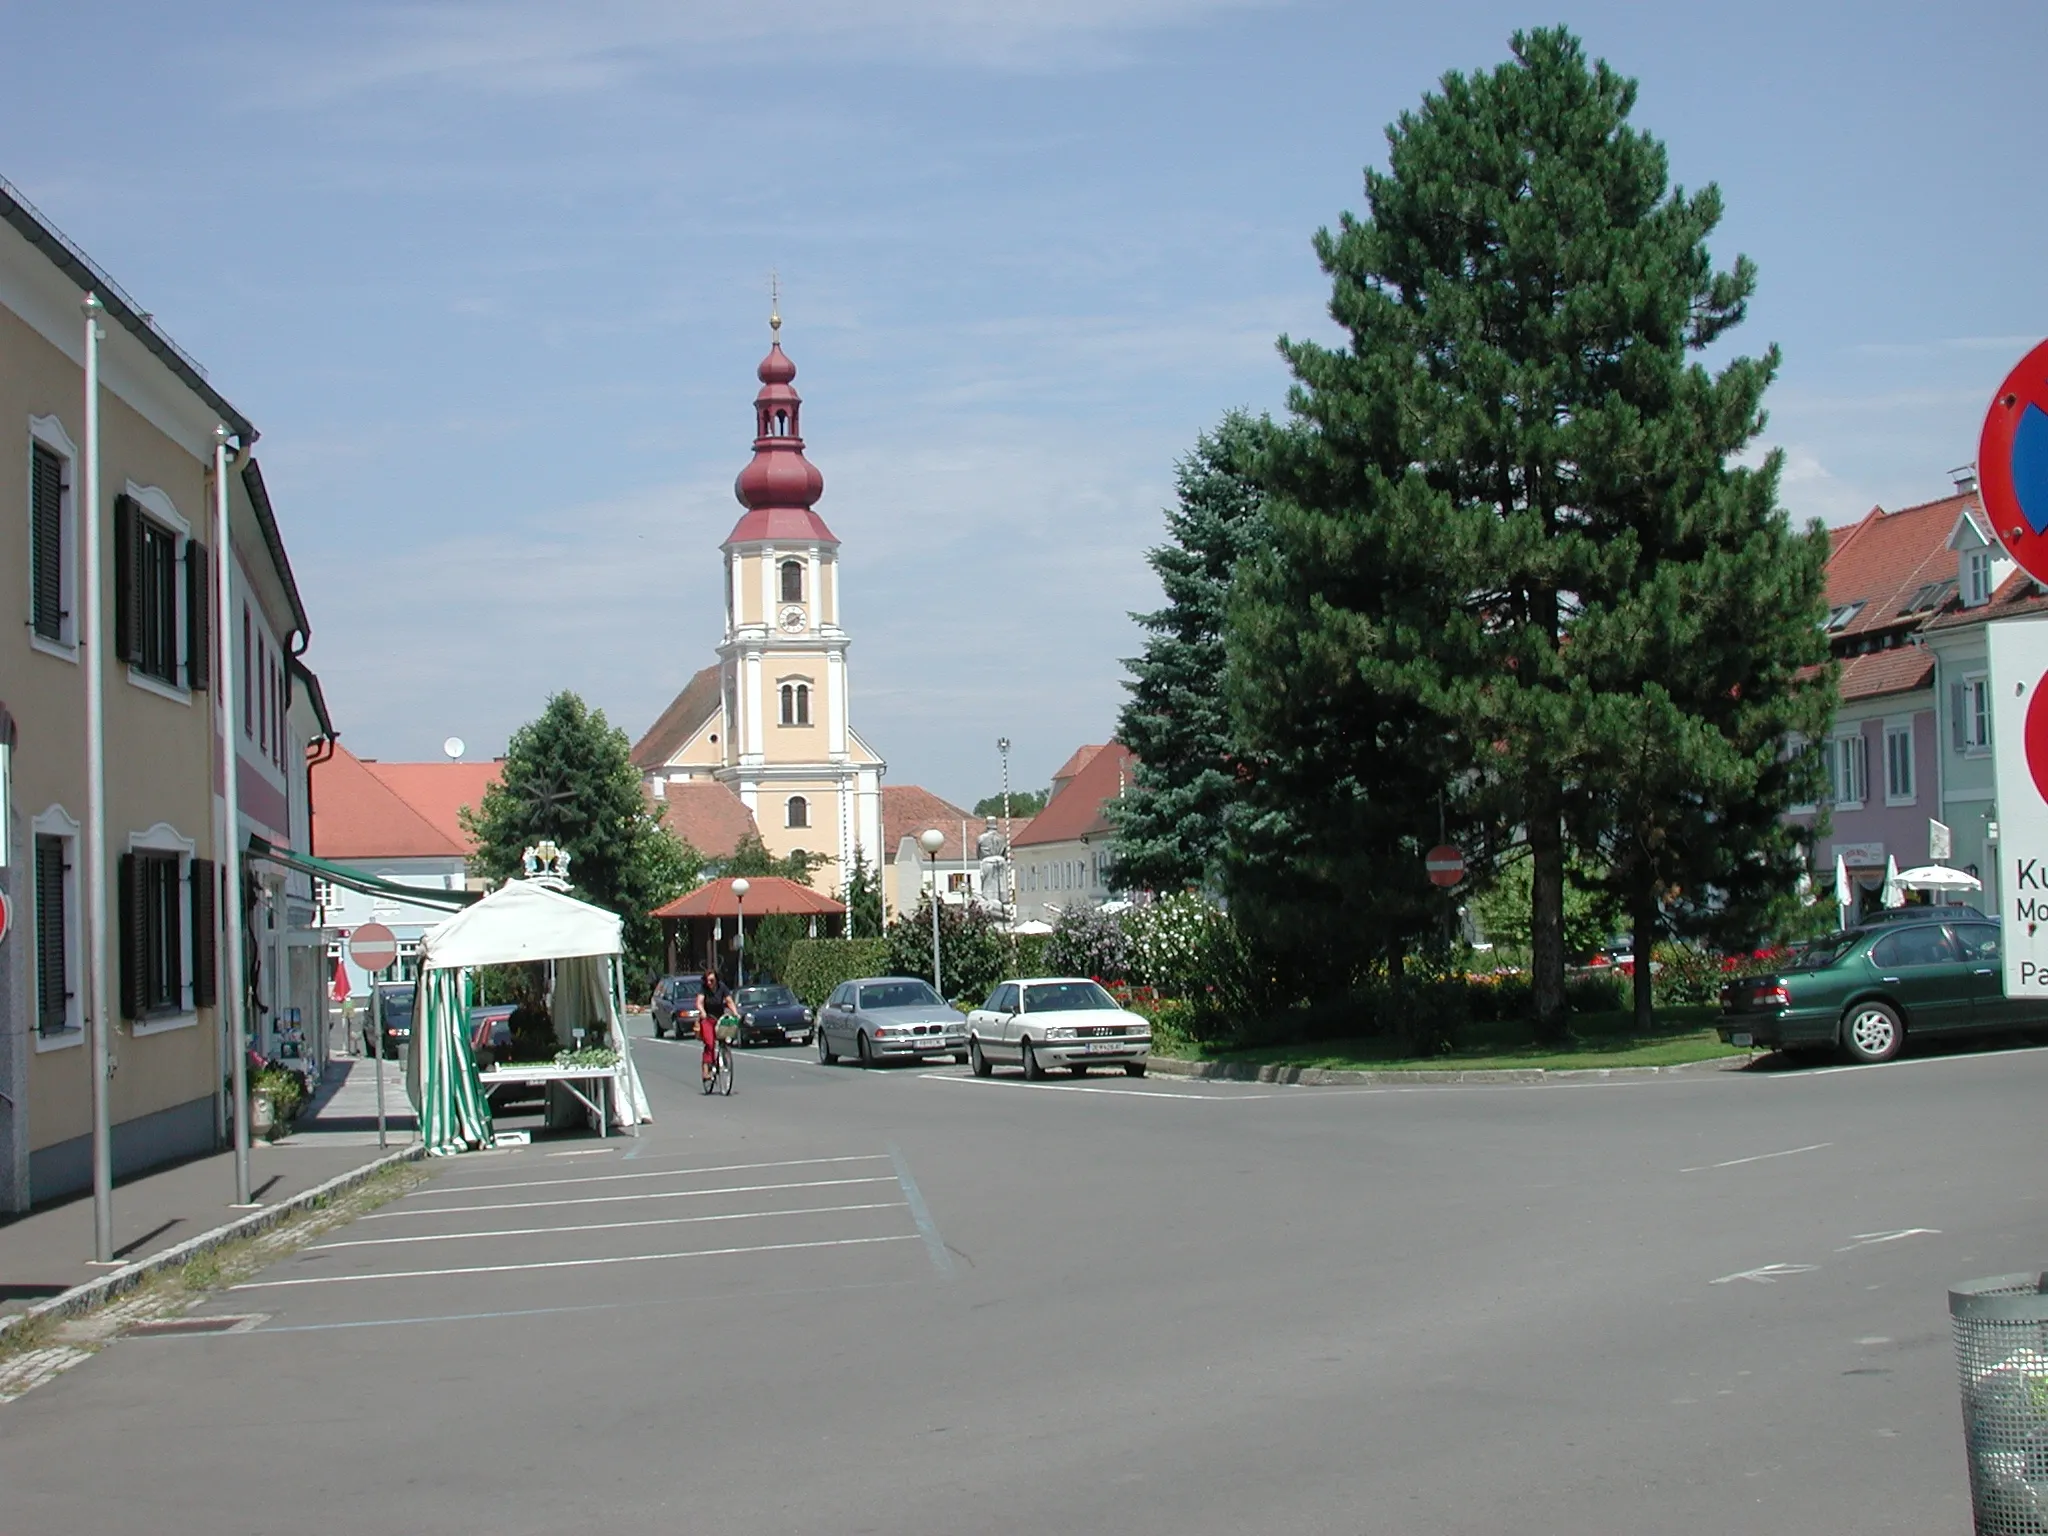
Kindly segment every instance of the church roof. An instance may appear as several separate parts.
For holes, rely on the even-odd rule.
[[[635,766],[644,772],[664,766],[670,762],[723,705],[719,665],[714,663],[697,672],[633,748],[630,755]]]
[[[730,856],[744,837],[758,830],[750,810],[727,785],[712,780],[666,784],[664,799],[654,803],[667,806],[663,824],[706,858],[722,859]]]

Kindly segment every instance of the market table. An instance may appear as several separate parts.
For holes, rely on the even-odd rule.
[[[478,1079],[486,1093],[494,1086],[513,1084],[525,1085],[558,1083],[598,1118],[600,1138],[608,1136],[609,1107],[616,1092],[618,1066],[569,1066],[550,1063],[522,1064],[511,1063],[479,1072]],[[597,1101],[576,1086],[580,1082],[589,1086]],[[631,1127],[628,1134],[637,1135],[637,1127]]]

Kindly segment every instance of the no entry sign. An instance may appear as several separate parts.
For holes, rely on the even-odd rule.
[[[350,937],[349,946],[350,957],[357,966],[370,973],[381,971],[390,966],[398,956],[395,934],[385,925],[373,922],[358,927]]]
[[[1978,464],[1981,495],[1994,532],[2013,559],[2038,580],[2048,581],[2048,340],[2031,350],[2007,377],[1994,398],[1981,434]]]
[[[1450,887],[1459,883],[1465,874],[1465,863],[1463,853],[1457,847],[1447,844],[1435,846],[1425,855],[1425,870],[1431,883],[1440,887]]]
[[[5,893],[0,893],[0,941],[4,941],[13,926],[13,911],[11,902]]]

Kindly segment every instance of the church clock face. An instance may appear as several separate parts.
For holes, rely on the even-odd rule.
[[[804,630],[808,623],[803,607],[795,605],[788,605],[781,609],[779,617],[780,628],[786,633],[795,634]]]

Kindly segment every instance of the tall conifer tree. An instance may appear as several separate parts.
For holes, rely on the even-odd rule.
[[[1228,712],[1222,693],[1225,613],[1233,575],[1240,561],[1269,542],[1256,475],[1261,447],[1271,426],[1242,412],[1229,413],[1176,466],[1177,504],[1167,512],[1168,540],[1147,556],[1165,591],[1166,607],[1136,619],[1149,633],[1142,656],[1127,660],[1129,700],[1120,715],[1118,736],[1139,758],[1135,784],[1111,809],[1117,825],[1112,878],[1118,886],[1170,891],[1192,884],[1213,884],[1220,867],[1227,814],[1238,791]]]
[[[1368,216],[1316,237],[1348,348],[1282,340],[1297,379],[1295,454],[1275,457],[1276,561],[1244,589],[1232,636],[1233,685],[1242,720],[1270,754],[1311,752],[1313,735],[1387,733],[1424,763],[1447,737],[1459,807],[1500,836],[1525,839],[1532,864],[1532,984],[1540,1025],[1564,1030],[1563,882],[1570,842],[1596,843],[1622,819],[1684,856],[1638,854],[1611,836],[1604,851],[1644,873],[1620,877],[1640,914],[1644,889],[1714,880],[1765,884],[1785,876],[1788,843],[1773,827],[1807,765],[1780,765],[1782,735],[1824,709],[1798,672],[1816,653],[1820,544],[1791,534],[1775,504],[1775,463],[1749,473],[1726,463],[1761,427],[1759,400],[1777,361],[1736,359],[1714,376],[1688,360],[1741,320],[1756,274],[1746,258],[1717,273],[1704,244],[1721,217],[1719,192],[1671,190],[1662,145],[1629,125],[1636,89],[1559,28],[1515,35],[1512,62],[1479,76],[1452,75],[1389,130],[1389,171],[1366,173]],[[1369,705],[1355,721],[1284,697],[1297,676],[1316,689],[1341,676]],[[1397,810],[1416,814],[1413,783],[1382,765]]]

